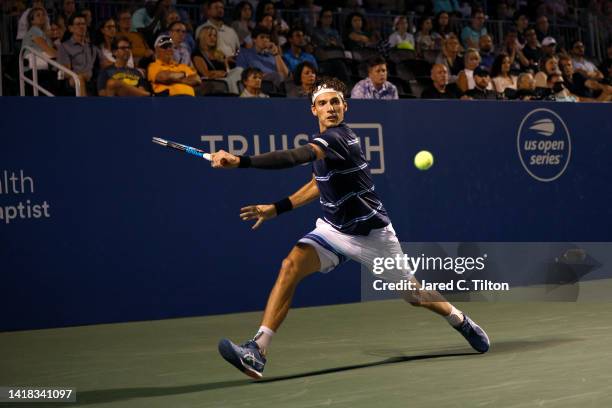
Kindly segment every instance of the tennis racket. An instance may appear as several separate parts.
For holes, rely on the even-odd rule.
[[[211,161],[212,159],[211,154],[203,151],[203,150],[186,145],[156,137],[152,137],[152,142],[163,146],[171,148],[206,159],[206,160]]]

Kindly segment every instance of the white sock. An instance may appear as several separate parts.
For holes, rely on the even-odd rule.
[[[449,315],[445,316],[445,318],[451,326],[456,327],[457,327],[463,323],[464,318],[462,312],[451,305],[451,311]]]
[[[264,353],[271,343],[272,337],[275,333],[274,331],[269,328],[265,326],[261,326],[258,331],[254,338],[255,342],[257,343],[261,351]]]

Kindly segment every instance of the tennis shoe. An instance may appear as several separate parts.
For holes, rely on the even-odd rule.
[[[263,376],[263,371],[266,363],[266,359],[261,352],[258,345],[254,340],[250,340],[239,346],[233,343],[228,339],[222,339],[219,341],[218,348],[219,352],[224,359],[238,369],[253,379],[261,379]]]
[[[488,351],[490,346],[490,341],[485,331],[478,325],[467,316],[468,315],[463,314],[464,319],[462,323],[455,328],[469,343],[475,350],[481,353],[484,353]]]

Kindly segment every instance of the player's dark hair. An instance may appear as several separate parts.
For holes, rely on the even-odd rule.
[[[309,99],[312,100],[313,93],[320,87],[322,86],[327,88],[331,88],[341,93],[342,97],[346,99],[347,89],[345,84],[340,80],[334,77],[324,76],[317,79],[314,84],[313,89],[309,94]]]

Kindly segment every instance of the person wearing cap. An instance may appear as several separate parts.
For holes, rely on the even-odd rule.
[[[556,47],[557,43],[555,39],[552,37],[546,37],[542,40],[541,45],[541,49],[542,57],[553,56],[556,54]]]
[[[375,274],[380,283],[387,282],[401,285],[406,289],[398,294],[411,305],[425,308],[441,316],[468,341],[472,348],[481,353],[489,351],[490,341],[484,330],[435,291],[423,290],[414,275],[415,271],[406,263],[385,262],[405,256],[373,179],[358,136],[344,121],[348,106],[345,99],[346,86],[336,78],[322,78],[315,82],[310,99],[311,105],[308,113],[313,115],[318,123],[319,133],[312,136],[306,144],[299,147],[250,156],[237,156],[222,150],[212,154],[212,167],[219,169],[246,168],[277,170],[308,164],[312,165],[312,177],[295,193],[274,203],[251,205],[240,208],[241,220],[255,222],[252,228],[256,229],[265,222],[282,214],[315,201],[319,202],[322,215],[316,222],[314,229],[298,240],[281,264],[277,279],[269,295],[263,317],[254,337],[239,345],[226,338],[221,339],[218,344],[219,353],[230,364],[246,375],[254,379],[262,378],[271,341],[288,314],[296,288],[303,279],[318,272],[329,273],[346,260],[354,260]],[[383,259],[386,267],[375,267]]]
[[[184,64],[180,64],[175,61],[173,55],[173,43],[171,37],[167,35],[160,35],[155,42],[155,61],[148,66],[148,79],[152,86],[153,92],[157,94],[173,96],[195,96],[195,87],[201,84],[200,78],[195,70],[189,66]]]
[[[387,64],[384,58],[379,56],[368,61],[368,77],[358,82],[353,88],[351,94],[351,98],[358,99],[382,99],[389,100],[398,99],[398,91],[395,85],[387,80],[388,76]]]
[[[474,71],[474,80],[475,84],[474,88],[466,92],[467,96],[473,99],[498,99],[496,92],[490,90],[491,84],[490,76],[489,72],[487,68],[483,66],[478,66]]]

